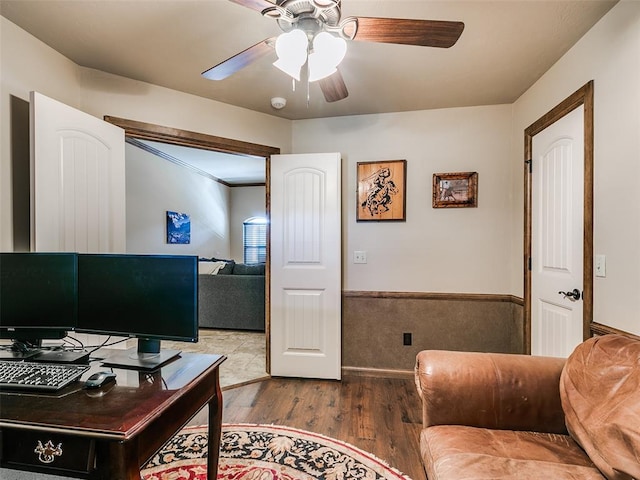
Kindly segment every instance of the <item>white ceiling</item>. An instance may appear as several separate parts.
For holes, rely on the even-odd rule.
[[[254,11],[226,0],[0,0],[0,13],[7,18],[80,65],[290,119],[299,119],[481,105],[512,103],[525,91],[615,4],[618,0],[465,0],[343,0],[343,15],[464,21],[465,29],[458,43],[449,49],[361,42],[349,42],[347,55],[340,68],[349,92],[347,99],[327,104],[317,85],[298,85],[294,93],[290,78],[271,65],[276,53],[251,65],[221,82],[201,78],[201,72],[264,39],[281,33],[276,23]],[[274,110],[269,101],[274,96],[284,97],[289,101],[283,110]]]

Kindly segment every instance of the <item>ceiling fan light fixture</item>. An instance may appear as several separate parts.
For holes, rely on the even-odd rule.
[[[309,74],[309,81],[312,82],[322,79],[336,72],[338,66],[345,57],[347,48],[345,40],[334,36],[327,32],[321,32],[313,39],[313,52],[309,56],[308,62]]]
[[[290,63],[282,59],[280,59],[273,63],[276,68],[280,69],[280,70],[296,80],[296,81],[300,81],[301,65]]]
[[[297,28],[289,32],[281,34],[277,39],[275,48],[278,60],[272,64],[298,81],[300,80],[300,71],[307,59],[308,42],[307,35],[302,31]]]

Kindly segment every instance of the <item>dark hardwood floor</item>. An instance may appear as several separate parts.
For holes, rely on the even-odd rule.
[[[256,423],[284,425],[318,433],[344,441],[375,455],[415,480],[426,480],[419,453],[419,434],[421,423],[421,404],[412,378],[377,378],[365,376],[350,375],[344,377],[342,381],[274,378],[224,391],[223,423]]]

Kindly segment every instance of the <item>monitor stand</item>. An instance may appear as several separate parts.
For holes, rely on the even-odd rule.
[[[102,361],[103,365],[110,367],[116,367],[130,369],[150,371],[157,369],[176,358],[181,354],[181,350],[166,350],[160,349],[160,340],[138,339],[138,347],[111,354]]]
[[[34,359],[34,361],[39,362],[59,363],[80,364],[89,364],[89,352],[85,351],[57,350],[42,350]]]

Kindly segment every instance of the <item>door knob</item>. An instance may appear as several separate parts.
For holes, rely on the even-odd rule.
[[[558,293],[562,295],[566,298],[568,298],[574,300],[579,300],[581,297],[581,292],[576,288],[569,292],[559,291]]]

